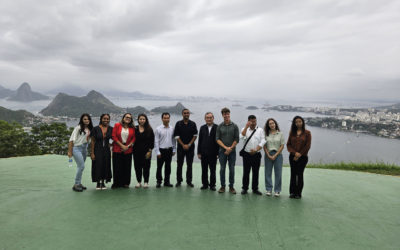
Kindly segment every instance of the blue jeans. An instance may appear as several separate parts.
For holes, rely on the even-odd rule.
[[[87,152],[87,144],[81,144],[83,145],[75,146],[73,148],[73,157],[77,165],[77,170],[75,180],[75,184],[81,184],[82,174],[85,167],[85,163]]]
[[[229,187],[233,188],[234,184],[235,174],[235,169],[236,153],[235,151],[231,152],[228,156],[224,154],[225,153],[220,151],[219,153],[220,171],[220,176],[221,186],[224,187],[226,186],[225,179],[225,174],[226,164],[228,160],[229,170]]]
[[[282,167],[283,163],[283,159],[282,154],[279,154],[275,160],[273,161],[268,158],[266,154],[265,157],[265,182],[266,190],[268,191],[272,191],[273,184],[272,179],[272,170],[274,167],[275,180],[274,191],[277,192],[281,192]],[[270,155],[274,155],[277,151],[273,150],[269,152]]]

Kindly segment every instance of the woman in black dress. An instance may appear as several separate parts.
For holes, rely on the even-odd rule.
[[[136,178],[138,182],[135,187],[138,188],[142,186],[141,182],[142,180],[142,174],[144,179],[144,183],[143,187],[148,189],[148,184],[150,171],[151,157],[151,153],[154,147],[154,134],[153,130],[149,124],[147,116],[144,114],[138,114],[138,125],[135,129],[136,141],[133,148],[134,167],[135,167]]]
[[[112,177],[111,170],[111,155],[110,144],[109,142],[112,137],[112,133],[113,127],[109,126],[110,120],[110,114],[101,114],[99,126],[94,127],[91,133],[92,141],[91,148],[92,170],[92,181],[97,182],[96,189],[99,190],[103,189],[107,189],[104,182],[110,182]]]

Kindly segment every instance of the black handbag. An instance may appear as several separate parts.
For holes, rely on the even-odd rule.
[[[239,155],[242,157],[244,157],[245,153],[246,154],[245,150],[244,150],[252,136],[253,136],[257,129],[257,127],[256,127],[250,136],[247,140],[242,149],[240,150]]]

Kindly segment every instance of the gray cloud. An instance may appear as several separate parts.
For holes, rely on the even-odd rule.
[[[74,82],[101,88],[118,88],[163,94],[227,96],[243,97],[244,92],[249,96],[284,99],[331,97],[333,93],[339,97],[360,98],[394,98],[399,95],[400,63],[400,17],[398,13],[400,3],[394,0],[374,1],[269,1],[254,0],[244,1],[188,1],[178,0],[156,1],[49,1],[17,1],[5,0],[0,11],[0,80],[5,87],[26,81],[32,83],[36,89],[51,89],[66,82]],[[273,97],[267,95],[274,88]],[[186,86],[191,86],[189,94]]]

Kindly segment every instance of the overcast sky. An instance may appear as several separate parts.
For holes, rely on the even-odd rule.
[[[1,0],[0,15],[0,85],[14,89],[23,82],[29,82],[34,90],[47,91],[64,86],[79,86],[85,89],[116,89],[130,91],[139,91],[161,95],[184,95],[242,97],[253,97],[281,99],[399,99],[400,93],[400,1],[394,0],[366,1],[340,0],[325,1],[321,0],[309,1],[291,0],[195,1],[183,0],[107,1],[41,0],[35,1]]]

